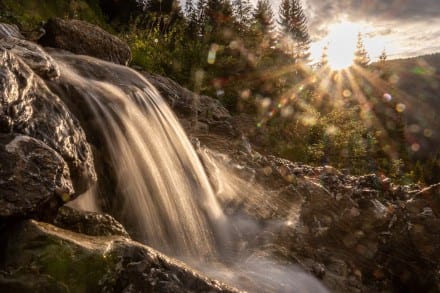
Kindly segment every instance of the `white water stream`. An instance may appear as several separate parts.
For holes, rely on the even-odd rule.
[[[95,147],[103,149],[114,169],[116,179],[115,194],[120,195],[119,206],[113,206],[113,211],[134,236],[138,240],[166,253],[190,262],[208,274],[252,291],[271,292],[327,292],[320,284],[307,274],[301,271],[297,267],[280,265],[266,258],[259,258],[249,252],[237,249],[240,240],[237,231],[252,227],[257,234],[258,226],[250,220],[240,227],[239,218],[229,219],[224,214],[198,156],[173,113],[152,85],[138,73],[128,68],[105,62],[89,57],[60,53],[56,51],[51,53],[61,68],[61,83],[69,85],[67,92],[71,92],[83,100],[81,105],[87,105],[90,122],[99,132],[104,145]],[[239,187],[240,181],[232,180],[216,186],[216,191],[223,199],[236,196],[238,190],[248,189],[249,185]],[[216,168],[217,161],[211,161],[206,167],[215,169],[210,173],[218,175],[217,181],[230,178],[224,168]],[[84,209],[97,209],[90,197],[111,196],[107,194],[100,194],[99,188],[88,193],[89,202],[82,201]]]

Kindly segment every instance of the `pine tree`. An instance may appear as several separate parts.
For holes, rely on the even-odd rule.
[[[380,63],[384,63],[386,62],[388,57],[387,58],[387,54],[385,48],[384,48],[379,57],[379,61]]]
[[[279,20],[278,22],[281,28],[281,34],[284,39],[284,46],[295,59],[300,59],[306,62],[310,55],[309,48],[310,50],[310,38],[307,26],[307,20],[301,5],[300,0],[282,0],[279,10]]]
[[[326,68],[328,65],[328,46],[326,46],[328,45],[324,46],[322,53],[320,62],[319,63],[319,67],[322,68]]]
[[[199,36],[200,30],[199,32],[198,20],[197,11],[195,6],[193,2],[193,0],[186,0],[185,2],[184,11],[187,21],[187,31],[189,36],[191,37],[195,37]]]
[[[243,34],[249,31],[251,25],[252,13],[252,9],[253,9],[252,5],[249,0],[233,0],[232,4],[234,16],[235,16],[238,26],[238,31]]]
[[[207,0],[205,10],[205,29],[208,29],[213,42],[214,41],[218,43],[224,39],[225,35],[224,33],[233,28],[234,20],[233,10],[231,4],[228,0]]]
[[[354,55],[354,61],[353,59],[354,64],[359,66],[364,67],[368,66],[370,59],[364,45],[363,39],[361,33],[358,33],[356,49]]]
[[[194,5],[194,11],[193,20],[195,25],[194,25],[197,32],[197,36],[201,37],[205,34],[206,22],[206,12],[207,0],[198,0],[196,5]]]
[[[265,47],[270,48],[275,46],[276,39],[275,38],[275,24],[273,12],[270,4],[269,0],[258,0],[256,7],[253,12],[253,23],[252,25],[255,41],[258,46],[262,44],[264,48]]]
[[[388,80],[391,74],[390,73],[390,69],[387,65],[387,59],[388,57],[385,49],[384,48],[380,56],[379,57],[379,62],[377,63],[377,67],[379,71],[381,79]]]

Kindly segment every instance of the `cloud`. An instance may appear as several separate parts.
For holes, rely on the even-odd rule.
[[[309,0],[303,2],[312,15],[317,17],[314,21],[333,19],[341,15],[347,16],[351,20],[362,18],[366,20],[392,19],[407,20],[426,20],[432,18],[438,18],[440,9],[440,0]]]
[[[376,29],[365,32],[367,38],[383,37],[389,39],[395,49],[389,54],[397,57],[421,54],[428,52],[434,52],[440,42],[440,0],[303,0],[304,10],[307,15],[309,24],[309,30],[313,41],[319,41],[327,35],[331,24],[342,21],[350,21],[356,23],[367,23]]]

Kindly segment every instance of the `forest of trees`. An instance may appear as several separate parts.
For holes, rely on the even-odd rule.
[[[405,141],[405,124],[403,114],[396,109],[398,99],[388,100],[383,98],[384,93],[392,90],[387,84],[386,51],[382,53],[379,61],[372,66],[360,32],[353,58],[353,65],[357,70],[349,69],[345,72],[332,72],[328,65],[327,47],[323,49],[321,61],[313,65],[310,59],[310,38],[308,24],[300,0],[282,0],[278,11],[274,11],[270,0],[260,0],[254,5],[248,0],[187,0],[182,8],[177,0],[149,0],[142,9],[138,9],[123,20],[116,18],[112,20],[133,49],[133,63],[155,73],[168,76],[194,92],[218,98],[232,112],[257,116],[257,130],[268,138],[261,146],[286,158],[312,164],[330,164],[354,173],[381,173],[404,182],[426,181],[424,175],[432,162],[417,162],[411,159],[410,151]]]
[[[433,183],[440,181],[440,154],[434,140],[427,141],[431,149],[422,148],[424,137],[417,142],[410,129],[420,129],[432,132],[425,120],[414,126],[415,120],[405,112],[405,102],[416,97],[406,94],[408,88],[416,88],[423,93],[425,79],[412,86],[411,81],[398,85],[384,49],[376,62],[372,61],[364,45],[363,34],[359,33],[353,56],[345,56],[354,61],[351,67],[336,72],[330,66],[328,50],[330,43],[323,49],[321,60],[312,60],[310,53],[311,39],[307,18],[301,0],[281,0],[278,7],[272,7],[273,0],[183,0],[85,0],[65,1],[45,0],[42,6],[30,1],[14,1],[0,2],[0,19],[17,24],[25,31],[30,31],[50,17],[79,18],[99,25],[126,40],[130,46],[133,54],[132,65],[170,78],[196,93],[215,97],[235,115],[243,116],[255,122],[246,133],[259,151],[276,155],[295,161],[316,165],[329,164],[354,174],[375,173],[391,177],[403,183],[412,182]],[[429,84],[425,83],[431,90],[425,96],[435,96]],[[405,77],[410,69],[405,69]]]

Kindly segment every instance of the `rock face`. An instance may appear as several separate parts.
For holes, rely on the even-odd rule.
[[[64,201],[68,201],[73,193],[73,188],[71,184],[69,171],[67,165],[61,156],[52,149],[40,141],[27,136],[19,135],[0,134],[0,221],[34,216],[43,217],[56,213],[58,206]]]
[[[145,72],[141,73],[157,88],[163,97],[181,120],[184,127],[189,131],[201,133],[214,133],[225,136],[230,136],[235,137],[237,133],[231,124],[232,117],[227,109],[217,100],[210,97],[194,93],[184,88],[169,78]]]
[[[172,260],[150,248],[122,237],[113,236],[101,237],[91,237],[57,228],[51,225],[30,220],[9,228],[7,240],[2,242],[4,252],[0,272],[0,289],[5,292],[157,292],[239,292],[216,281],[210,280],[180,263]]]
[[[435,185],[422,190],[416,185],[403,186],[395,185],[387,178],[371,174],[360,176],[345,175],[331,166],[315,167],[290,162],[273,156],[265,156],[243,146],[243,142],[234,144],[232,139],[226,142],[234,151],[227,156],[218,156],[222,162],[229,166],[226,170],[227,174],[233,173],[245,182],[251,182],[251,192],[238,189],[237,198],[227,198],[231,216],[243,214],[267,223],[274,222],[278,225],[265,227],[266,232],[249,237],[249,247],[264,247],[264,251],[282,259],[298,263],[306,270],[316,275],[331,291],[338,292],[416,292],[420,290],[426,292],[438,292],[440,288],[440,219],[438,215],[439,187]],[[210,147],[221,148],[220,137],[215,137],[216,143],[211,142]]]
[[[131,52],[129,47],[121,40],[98,27],[83,21],[77,20],[65,20],[56,18],[48,21],[44,28],[47,32],[39,41],[42,45],[67,50],[76,54],[88,55],[108,61],[124,65],[127,65],[131,59]]]
[[[50,56],[39,46],[35,43],[14,37],[6,37],[0,40],[0,45],[1,47],[13,53],[18,56],[34,71],[43,78],[54,79],[58,78],[60,74],[58,66]]]
[[[112,217],[110,215],[93,212],[80,211],[67,206],[63,206],[58,210],[58,214],[54,220],[54,224],[59,227],[75,232],[93,236],[105,236],[116,235],[130,238],[124,227]]]
[[[18,51],[23,52],[15,46],[11,52],[3,47],[4,43],[0,39],[0,133],[19,133],[33,137],[43,142],[60,154],[67,163],[69,167],[75,193],[80,194],[86,191],[96,180],[96,175],[93,164],[92,152],[86,140],[85,134],[76,118],[72,116],[67,108],[60,99],[49,90],[42,79],[34,73],[31,68],[36,65],[28,60],[26,56],[22,59],[12,52]],[[40,60],[47,60],[42,56]],[[29,48],[24,48],[25,52]],[[29,62],[29,66],[24,63]]]

